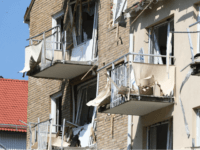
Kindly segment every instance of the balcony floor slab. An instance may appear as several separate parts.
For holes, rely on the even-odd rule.
[[[135,99],[135,98],[118,105],[112,108],[106,109],[99,109],[99,112],[103,113],[118,114],[129,115],[142,116],[148,114],[152,112],[163,108],[175,104],[172,102],[170,102],[164,98],[158,97],[160,98],[155,98],[146,96],[139,100]]]
[[[87,72],[93,65],[93,63],[92,62],[88,62],[72,61],[67,61],[63,62],[59,61],[55,61],[52,65],[50,64],[45,65],[47,66],[43,66],[43,69],[34,70],[34,72],[31,72],[29,76],[31,76],[39,78],[43,78],[58,79],[71,79],[80,75]]]

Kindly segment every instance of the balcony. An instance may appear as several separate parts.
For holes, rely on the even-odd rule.
[[[98,12],[98,1],[89,1],[82,3],[81,7],[77,3],[71,2],[67,7],[67,11],[63,14],[58,15],[58,14],[53,15],[53,19],[52,23],[54,27],[35,36],[28,39],[30,42],[30,46],[26,47],[25,52],[25,66],[21,73],[34,77],[42,78],[63,79],[71,79],[84,73],[88,71],[96,63],[98,55],[97,48],[98,40],[97,42]],[[74,15],[78,13],[80,15]],[[90,9],[87,7],[90,6]]]
[[[127,61],[127,56],[130,55],[142,56],[163,57],[167,58],[167,56],[163,55],[140,54],[136,53],[128,53],[120,58],[105,66],[105,67],[98,70],[99,71],[112,64],[112,70],[108,71],[110,73],[107,76],[111,83],[111,88],[110,103],[105,105],[101,105],[98,111],[104,113],[117,114],[134,115],[138,116],[142,116],[157,110],[174,104],[174,97],[175,75],[175,66],[171,65],[149,64],[150,63],[135,62]],[[119,60],[124,58],[124,62],[120,64],[114,65],[115,62],[119,62]],[[169,56],[168,60],[175,58],[173,56]]]
[[[60,25],[50,29],[33,37],[29,38],[31,45],[25,48],[25,66],[21,73],[27,72],[27,75],[35,77],[44,78],[63,79],[61,78],[70,79],[86,72],[93,66],[97,59],[96,54],[97,47],[93,44],[94,39],[88,40],[78,45],[71,50],[66,50],[66,44],[67,46],[66,37],[66,31],[62,32],[61,32]],[[35,38],[43,36],[42,40],[36,40]],[[49,35],[49,31],[54,31],[53,33]]]

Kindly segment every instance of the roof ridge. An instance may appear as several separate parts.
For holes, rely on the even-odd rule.
[[[2,81],[8,81],[21,82],[28,82],[28,80],[22,80],[14,79],[10,79],[0,78],[0,81],[4,80]]]

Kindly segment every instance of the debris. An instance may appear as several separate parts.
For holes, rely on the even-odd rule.
[[[82,80],[87,76],[89,72],[93,70],[93,68],[97,65],[98,61],[95,62],[95,63],[88,71],[81,79]]]
[[[143,64],[143,63],[138,65],[137,63],[132,63],[134,69],[135,79],[138,86],[140,84],[140,79],[143,79],[144,79],[148,77],[149,79],[149,82],[151,82],[153,81],[152,77],[154,78],[155,82],[157,82],[160,86],[164,95],[167,96],[167,95],[170,96],[172,91],[173,91],[175,83],[175,66],[169,66],[169,78],[167,73],[166,75],[166,66],[154,64],[155,65],[147,64]],[[140,87],[144,86],[144,87],[149,85],[140,85]],[[150,76],[152,78],[149,78]],[[151,86],[153,86],[152,84]],[[144,80],[141,80],[142,81]]]
[[[42,43],[44,42],[40,42],[39,44],[29,46],[25,48],[25,64],[24,69],[20,71],[20,73],[24,73],[30,71],[30,70],[34,65],[33,61],[34,62],[37,63],[41,62],[41,57]]]
[[[73,136],[72,141],[74,140],[76,141],[71,143],[76,144],[74,143],[78,144],[79,143],[78,141],[79,139],[80,143],[81,147],[87,147],[90,139],[90,130],[93,125],[92,124],[91,122],[90,124],[86,124],[83,126],[79,126],[78,128],[74,128],[72,129],[73,131],[74,138]]]
[[[90,106],[101,106],[106,104],[110,102],[109,96],[110,98],[111,94],[111,90],[110,92],[111,86],[111,84],[109,80],[104,88],[94,100],[90,101],[85,105]]]
[[[138,87],[140,88],[139,92],[140,90],[140,95],[153,95],[153,87]]]
[[[137,20],[148,7],[152,4],[153,0],[140,12],[140,13],[131,23],[131,25]]]
[[[67,4],[64,16],[63,25],[64,23],[64,28],[66,28],[67,20],[68,13],[69,9],[69,4],[70,0],[68,0],[67,3]]]

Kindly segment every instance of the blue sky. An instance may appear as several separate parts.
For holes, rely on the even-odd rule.
[[[29,5],[31,0],[0,0],[0,53],[0,76],[3,76],[4,78],[13,79],[28,80],[28,77],[23,78],[21,73],[17,73],[22,70],[24,66],[25,56],[25,47],[29,44],[26,40],[29,36],[29,32],[28,25],[24,23],[23,22],[23,17],[25,13],[26,9]]]

